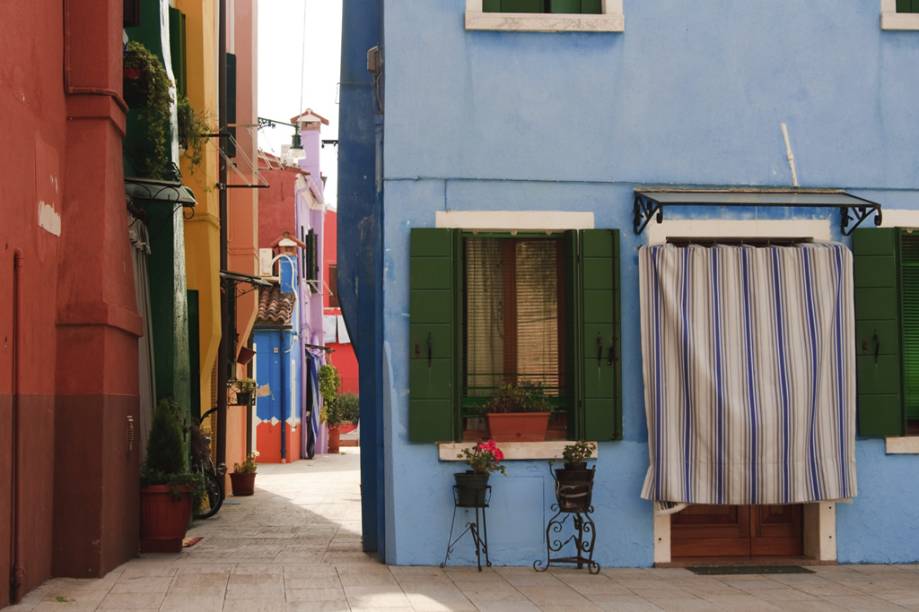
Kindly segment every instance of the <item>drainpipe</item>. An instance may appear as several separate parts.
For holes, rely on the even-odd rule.
[[[280,458],[282,463],[286,463],[286,414],[289,401],[291,377],[289,356],[290,350],[289,346],[292,340],[290,332],[281,331],[281,376],[280,425]]]
[[[218,102],[219,170],[218,178],[220,250],[219,264],[221,273],[228,269],[227,243],[228,239],[227,190],[227,165],[225,156],[227,128],[227,64],[226,60],[227,40],[226,24],[227,18],[226,0],[219,0],[218,15]],[[217,366],[217,405],[216,460],[219,468],[226,465],[227,402],[230,344],[233,335],[230,330],[228,301],[235,296],[234,283],[221,277],[220,307],[221,325],[221,336],[218,349]]]
[[[20,563],[19,536],[19,473],[19,402],[20,318],[20,301],[23,255],[21,250],[17,249],[13,251],[12,320],[11,356],[12,360],[11,419],[11,457],[10,522],[10,602],[14,604],[19,601],[19,591],[24,581],[24,570]]]

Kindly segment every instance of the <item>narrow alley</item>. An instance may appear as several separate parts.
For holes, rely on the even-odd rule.
[[[349,448],[344,455],[323,455],[312,461],[260,466],[255,496],[229,499],[215,518],[194,524],[187,537],[202,539],[178,555],[146,555],[122,565],[100,580],[52,579],[31,593],[9,611],[88,610],[238,611],[243,612],[396,610],[417,611],[475,610],[516,612],[562,610],[771,610],[819,612],[826,610],[919,610],[919,565],[879,566],[815,566],[815,574],[712,576],[697,576],[684,569],[605,569],[596,577],[574,570],[554,570],[542,575],[529,568],[496,567],[479,573],[472,567],[384,566],[360,551],[359,454]]]

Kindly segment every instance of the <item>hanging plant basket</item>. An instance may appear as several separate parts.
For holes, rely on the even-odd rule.
[[[172,136],[172,106],[174,102],[171,91],[172,84],[162,62],[158,56],[137,41],[130,41],[125,47],[123,61],[123,96],[131,111],[137,112],[137,128],[143,131],[143,138],[137,138],[137,144],[126,151],[135,171],[139,176],[158,179],[173,178],[173,163],[170,152],[170,143]]]

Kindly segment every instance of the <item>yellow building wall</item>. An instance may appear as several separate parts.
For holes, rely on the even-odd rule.
[[[218,191],[215,186],[218,178],[218,140],[212,137],[207,143],[201,163],[193,168],[184,155],[180,166],[184,182],[193,189],[197,199],[194,215],[185,221],[185,245],[187,284],[189,290],[197,290],[199,295],[200,399],[202,413],[217,404],[212,389],[212,380],[220,338],[219,223]],[[216,133],[218,115],[218,84],[217,65],[218,51],[217,0],[175,0],[174,6],[186,14],[188,99],[196,111],[203,112]]]

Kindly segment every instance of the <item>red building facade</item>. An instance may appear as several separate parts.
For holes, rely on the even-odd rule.
[[[0,115],[6,119],[0,162],[3,184],[0,221],[0,576],[14,575],[13,586],[0,579],[0,607],[53,576],[99,576],[136,554],[138,535],[137,352],[142,326],[136,310],[122,162],[126,107],[122,98],[122,0],[35,1],[2,3],[0,13]]]
[[[325,290],[324,301],[324,313],[326,317],[336,317],[336,336],[327,336],[327,345],[331,351],[328,361],[338,369],[341,380],[341,393],[359,394],[358,364],[353,347],[345,329],[337,294],[338,287],[337,276],[337,211],[328,210],[324,222],[324,256],[325,268],[323,272]]]

